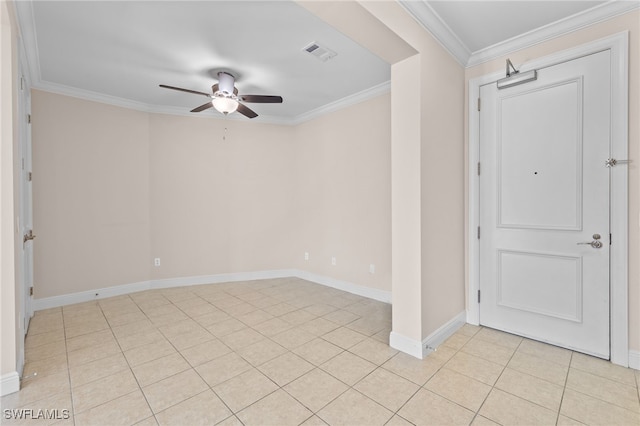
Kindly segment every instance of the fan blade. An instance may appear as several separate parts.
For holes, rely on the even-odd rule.
[[[259,115],[246,106],[241,103],[240,102],[237,109],[237,113],[238,112],[245,116],[249,118],[254,118],[258,116]]]
[[[161,84],[160,87],[179,91],[195,94],[202,95],[211,98],[211,94],[209,94],[202,92],[186,89],[181,88],[172,86],[164,85]]]
[[[190,112],[199,112],[203,111],[212,107],[212,102],[208,102],[204,104],[191,110]]]
[[[260,95],[243,95],[240,97],[242,101],[252,103],[282,103],[284,99],[280,96]]]

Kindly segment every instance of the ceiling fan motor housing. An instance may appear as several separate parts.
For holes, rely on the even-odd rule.
[[[234,93],[234,89],[235,77],[229,73],[222,71],[218,73],[219,85],[219,91],[223,92],[226,95],[231,95]]]

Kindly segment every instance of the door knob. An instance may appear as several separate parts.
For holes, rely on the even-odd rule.
[[[597,249],[601,248],[603,245],[603,244],[600,240],[596,239],[592,240],[594,241],[588,242],[580,242],[576,244],[579,245],[589,245]]]

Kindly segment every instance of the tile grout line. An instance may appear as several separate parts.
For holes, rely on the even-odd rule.
[[[425,388],[426,384],[439,372],[443,369],[446,365],[455,355],[461,351],[464,346],[463,344],[462,346],[456,349],[456,348],[445,346],[446,347],[454,350],[454,354],[447,360],[443,362],[436,370],[422,385],[418,385],[418,389],[413,393],[411,397],[406,400],[396,411],[394,414],[404,419],[398,412],[419,392],[423,389],[426,391],[431,392],[448,401],[460,407],[469,411],[473,411],[444,396]],[[455,370],[451,370],[459,374],[460,374],[473,380],[476,380],[464,374],[456,372]],[[470,423],[472,423],[477,415],[478,410],[474,414]],[[479,330],[472,336],[470,338],[465,344],[475,336],[480,330]],[[381,365],[380,367],[385,368]],[[411,382],[415,384],[417,383]]]
[[[490,394],[496,389],[505,392],[501,389],[496,387],[496,385],[508,367],[509,364],[515,355],[525,339],[521,339],[519,343],[515,349],[514,349],[513,353],[509,359],[505,364],[500,374],[493,384],[491,389],[483,401],[481,405],[478,409],[477,413],[479,413],[481,409],[484,405]],[[514,396],[520,398],[519,397],[508,392],[507,393]],[[495,421],[493,418],[489,420]],[[524,400],[527,401],[529,400]]]
[[[148,318],[151,323],[155,328],[167,341],[176,351],[189,366],[191,370],[193,370],[207,386],[210,391],[220,400],[229,411],[232,414],[221,421],[223,421],[233,416],[237,418],[234,412],[221,397],[217,394],[213,388],[201,375],[197,370],[189,361],[185,359],[180,350],[179,350],[175,346],[160,329],[160,327],[154,323],[152,319],[143,311],[143,314]],[[155,413],[148,402],[149,405],[154,418],[159,425],[159,423],[156,414],[159,414],[179,404],[183,403],[183,402],[192,398],[196,395],[194,395],[184,400],[165,408],[164,410],[160,411],[160,413]],[[174,306],[179,310],[185,314],[189,319],[193,320],[193,318],[185,312],[171,300],[165,297],[173,307]],[[181,374],[182,372],[177,373],[164,378],[154,383],[154,384],[166,379],[172,377],[176,376],[177,374]],[[235,352],[220,340],[216,336],[211,333],[218,341],[225,346],[235,353]],[[215,306],[206,299],[202,298],[204,300],[208,303],[215,307]],[[146,399],[146,394],[141,390]],[[205,390],[197,395],[206,392]],[[136,307],[137,305],[140,310],[139,306],[138,306],[136,302]],[[205,330],[210,333],[206,328]],[[223,291],[226,295],[227,293]],[[162,292],[159,293],[162,295]]]
[[[71,403],[71,407],[70,407],[72,415],[72,419],[74,426],[75,426],[76,422],[76,416],[74,404],[73,389],[71,381],[71,376],[67,346],[67,334],[65,325],[64,308],[63,306],[61,309],[62,322],[63,334],[64,336],[65,354],[67,365],[67,375],[69,386],[69,391]]]
[[[503,368],[503,369],[500,375],[495,381],[493,385],[491,385],[491,388],[487,394],[484,398],[482,402],[474,413],[474,415],[469,423],[472,424],[478,416],[481,409],[484,404],[488,398],[493,389],[494,389],[495,385],[506,368],[507,362]],[[444,368],[446,365],[456,354],[461,352],[471,356],[477,357],[477,356],[475,355],[469,354],[461,350],[474,338],[477,337],[478,333],[479,333],[486,327],[480,326],[479,325],[480,329],[475,332],[464,344],[459,347],[451,358],[444,363],[440,368]],[[467,375],[453,370],[451,370],[466,377],[470,378],[470,379],[478,381],[478,380]],[[493,362],[480,357],[478,357],[478,358],[482,359],[486,361]],[[511,359],[515,353],[517,349],[516,347],[516,349],[510,358]],[[442,397],[448,400],[449,402],[449,399],[444,397],[445,396],[439,395]],[[497,423],[499,422],[493,420],[491,420]],[[479,339],[484,341],[484,340],[479,338]],[[490,342],[488,343],[492,343],[494,342]],[[503,345],[499,345],[497,346],[501,346]],[[520,343],[518,346],[519,347]],[[453,402],[455,401],[450,401]],[[467,407],[462,407],[465,408]]]
[[[497,382],[506,368],[506,365],[508,365],[508,362],[506,363],[500,375],[495,381],[491,388],[475,412],[470,424],[474,424],[473,423],[480,414],[479,414],[484,404],[493,390]],[[481,327],[467,342],[459,348],[456,354],[461,351],[463,347],[479,333],[482,329]],[[513,353],[510,358],[509,363],[513,355]],[[514,353],[515,355],[515,350]]]
[[[102,305],[98,301],[98,305],[106,320],[110,331],[119,348],[132,376],[136,382],[138,389],[144,398],[147,405],[153,417],[158,424],[157,419],[153,410],[149,402],[145,393],[144,393],[137,377],[133,371],[133,369],[127,358],[124,354],[124,351],[113,330],[112,326],[104,312]],[[132,298],[127,295],[127,299],[131,300],[135,305],[142,313],[146,318],[146,314],[142,311],[138,305]],[[131,394],[136,391],[133,391],[127,394],[121,396],[125,396]],[[103,403],[104,404],[113,401],[113,400]]]
[[[285,347],[286,351],[285,353],[277,356],[273,359],[286,354],[292,354],[295,356],[299,357],[311,365],[312,369],[303,373],[281,386],[259,369],[259,366],[265,363],[256,366],[240,355],[236,350],[229,348],[231,352],[237,355],[251,366],[251,368],[257,371],[275,384],[276,388],[271,392],[270,392],[248,405],[248,406],[241,409],[236,413],[228,407],[222,398],[214,391],[212,386],[209,385],[191,363],[187,361],[181,350],[178,349],[160,329],[161,325],[156,325],[144,311],[140,307],[137,302],[133,300],[134,304],[138,310],[142,311],[145,318],[149,320],[154,330],[158,331],[165,341],[166,340],[177,353],[179,353],[181,358],[207,385],[208,389],[212,391],[220,400],[229,411],[232,414],[221,421],[227,421],[233,417],[239,422],[242,423],[237,414],[242,411],[247,409],[262,400],[273,394],[279,390],[282,390],[294,400],[302,406],[307,408],[312,414],[305,421],[312,419],[315,416],[324,421],[317,413],[321,411],[331,404],[337,399],[350,390],[353,390],[365,398],[370,399],[376,404],[392,412],[391,418],[385,422],[388,423],[396,416],[405,419],[399,413],[406,404],[413,399],[418,392],[422,389],[432,392],[455,405],[468,410],[469,409],[441,395],[436,391],[431,391],[425,387],[433,378],[436,375],[445,368],[446,368],[456,354],[463,352],[466,354],[463,349],[471,340],[475,338],[482,329],[482,328],[469,337],[463,345],[456,349],[457,348],[446,346],[453,351],[447,351],[443,357],[443,361],[439,361],[438,366],[434,373],[430,375],[428,379],[422,385],[418,385],[418,389],[396,410],[390,410],[383,404],[369,397],[365,394],[357,389],[356,386],[368,377],[373,374],[381,368],[387,371],[389,371],[383,366],[399,354],[395,354],[381,363],[369,361],[368,359],[364,358],[356,353],[352,352],[353,349],[362,342],[369,340],[378,340],[372,336],[379,334],[377,332],[370,336],[354,329],[347,327],[348,324],[358,321],[358,319],[353,320],[347,324],[342,324],[334,323],[337,327],[336,329],[344,328],[363,336],[365,339],[346,349],[336,345],[341,351],[327,360],[326,360],[320,365],[324,364],[346,352],[357,357],[358,358],[371,363],[375,366],[375,368],[359,379],[352,385],[347,384],[327,371],[324,370],[318,365],[307,360],[306,357],[298,354],[293,350],[309,342],[290,348],[289,345]],[[346,385],[346,389],[316,411],[309,408],[286,390],[285,386],[297,380],[315,369],[317,369],[327,374],[334,379],[337,380]],[[503,365],[500,373],[482,402],[472,417],[471,422],[476,421],[482,408],[486,402],[489,396],[495,389],[499,389],[502,391],[497,385],[499,381],[504,375],[510,363],[518,352],[526,354],[536,359],[546,360],[546,358],[542,358],[535,355],[520,351],[520,349],[524,348],[523,343],[527,339],[521,339],[506,363]],[[75,416],[73,394],[71,386],[69,359],[69,355],[67,343],[67,331],[65,327],[65,320],[64,310],[61,308],[62,322],[62,328],[65,346],[64,346],[67,371],[67,380],[69,384],[71,397],[71,402],[72,406],[71,409],[74,415],[72,420],[74,424],[76,423]],[[196,323],[200,327],[204,329],[223,345],[228,347],[224,342],[219,339],[216,335],[207,329],[197,320],[192,316],[187,313],[184,309],[188,309],[188,306],[183,309],[179,307],[176,303],[181,303],[179,302],[189,300],[192,298],[180,299],[175,302],[165,297],[168,302],[167,305],[173,306],[186,316],[185,320],[187,319]],[[559,422],[561,414],[562,406],[564,402],[565,393],[567,389],[568,380],[569,374],[570,374],[575,353],[571,350],[571,355],[565,376],[564,384],[562,387],[562,395],[560,399],[560,404],[556,412],[556,424]],[[103,306],[98,300],[96,303],[107,323],[111,334],[115,339],[121,354],[124,356],[124,352],[111,324],[105,313],[108,306]],[[353,310],[361,314],[346,310],[345,307],[335,309],[348,312],[361,318],[365,318],[369,314],[365,312],[365,307],[361,307],[355,308],[355,306],[364,302],[358,301],[345,306],[347,307],[354,306]],[[313,319],[299,324],[290,324],[293,329],[305,330],[301,328],[307,323],[319,318],[324,318],[324,316],[319,316],[307,311],[306,312],[314,317]],[[610,379],[594,372],[577,368],[576,370],[610,381],[613,383],[622,383],[617,380]],[[233,297],[255,307],[252,303],[241,298],[245,294],[245,292],[234,295],[225,291],[221,291],[228,297]],[[634,373],[634,381],[636,388],[636,394],[640,401],[640,376],[636,373]],[[204,298],[204,296],[197,292],[191,292],[195,296],[205,301],[209,305],[228,314],[227,312],[218,308],[215,304]],[[162,410],[164,411],[168,409],[191,399],[206,392],[206,389],[183,400]],[[129,369],[134,376],[139,390],[142,391],[142,388],[138,379],[133,372],[133,368],[126,357],[124,357]],[[318,336],[314,333],[310,333],[314,336],[312,340],[318,339],[324,342],[327,342],[335,346],[335,344],[327,340],[322,337],[333,331],[333,330]],[[517,395],[507,392],[510,395],[528,402],[532,404],[543,408],[549,410],[549,408],[538,404],[525,398],[520,397]],[[513,369],[524,375],[533,377],[549,383],[554,383],[522,371],[515,369]],[[588,394],[583,394],[613,406],[617,406],[617,404],[610,403],[599,398]],[[288,312],[289,313],[296,312],[307,309],[310,305],[306,305],[303,307],[296,306],[297,310]],[[269,341],[278,344],[272,337],[259,333]],[[478,339],[488,343],[495,344],[502,347],[502,345],[490,340],[487,340],[478,338]],[[250,324],[242,323],[245,324],[247,329],[257,331]],[[467,355],[487,360],[484,357],[471,354]],[[111,400],[98,405],[99,406],[106,404],[122,396],[120,396]],[[457,373],[476,381],[474,378],[462,373]],[[633,411],[625,407],[617,407],[633,413]],[[394,374],[406,380],[404,377],[397,374],[392,371],[389,373]],[[153,410],[151,410],[154,419],[157,423],[157,418],[153,412]],[[146,402],[150,406],[145,394],[142,392]],[[93,332],[80,334],[78,337],[88,334],[95,333]],[[274,318],[279,318],[287,313],[278,316],[273,315]],[[175,298],[183,297],[176,293]],[[143,365],[148,362],[152,362],[155,360],[151,360],[139,365]],[[129,395],[135,392],[135,390],[130,393],[125,394],[124,396]],[[264,311],[264,309],[259,307],[255,309]],[[74,316],[75,312],[70,311],[71,316]],[[238,318],[234,315],[230,315],[230,318]],[[301,301],[300,306],[301,306],[307,302]],[[225,382],[239,376],[237,375],[232,378],[226,380]],[[189,349],[194,346],[189,346],[188,348],[184,348],[183,350]],[[547,359],[557,365],[558,363]],[[454,354],[446,358],[450,353]],[[288,302],[282,301],[279,303],[286,303]],[[161,290],[158,294],[162,295]],[[275,288],[278,286],[274,286],[270,288]],[[373,309],[371,313],[376,312]],[[286,333],[286,330],[281,333]],[[582,392],[576,391],[577,392],[582,394]],[[175,375],[170,376],[168,377],[176,376]],[[410,379],[409,382],[413,382]],[[249,290],[246,291],[248,294]],[[95,331],[100,332],[101,330]],[[269,360],[264,363],[271,361]],[[161,359],[161,357],[156,359]],[[601,372],[601,370],[596,370]]]
[[[308,418],[305,421],[315,416],[319,418],[324,421],[319,415],[318,413],[327,406],[337,399],[342,395],[352,389],[357,392],[361,394],[359,391],[352,386],[344,382],[330,373],[321,368],[321,367],[309,362],[310,361],[304,360],[313,366],[312,371],[315,369],[319,369],[333,378],[346,385],[348,389],[346,389],[324,405],[318,410],[316,411],[313,410],[300,401],[293,395],[288,392],[285,388],[285,386],[292,382],[309,373],[308,371],[293,379],[288,382],[283,386],[279,385],[268,376],[264,373],[258,368],[260,366],[255,366],[248,360],[241,356],[243,355],[237,354],[247,362],[254,368],[274,383],[279,388],[255,401],[251,404],[238,411],[238,413],[248,408],[257,403],[263,399],[271,395],[279,390],[283,391],[297,402],[310,411],[313,414]],[[335,329],[323,334],[323,335],[318,336],[314,334],[314,339],[320,339],[326,342],[336,346],[341,349],[341,352],[333,356],[324,362],[322,363],[324,364],[329,361],[344,353],[344,352],[348,352],[353,355],[358,357],[368,362],[371,362],[357,355],[358,354],[354,354],[347,349],[340,347],[329,341],[322,338],[325,335],[340,328],[347,328],[346,325],[352,323],[363,317],[358,315],[358,318],[344,325],[335,324],[339,326]],[[306,321],[300,324],[294,324],[288,323],[294,328],[299,327],[308,322],[318,318],[322,318],[323,317],[312,314],[314,317],[312,320]],[[289,312],[283,314],[279,316],[274,316],[274,318],[279,318],[290,313],[305,310],[308,306],[299,308]],[[290,353],[296,356],[300,356],[293,351],[293,349],[285,348],[288,351],[284,353]],[[272,342],[278,344],[278,342],[274,341],[271,336],[262,335],[267,339]],[[252,325],[244,323],[249,328],[255,330]],[[375,403],[379,405],[388,410],[388,408],[383,406],[375,401],[371,400]],[[354,330],[348,329],[359,334],[362,334]],[[290,329],[282,331],[283,334]],[[232,377],[224,382],[234,379]],[[365,339],[369,338],[368,336],[364,335]],[[236,351],[230,348],[235,354]],[[340,310],[342,308],[336,308],[336,310]],[[268,363],[270,361],[266,361],[264,364]],[[369,399],[366,395],[362,395]],[[237,413],[233,414],[237,417]],[[232,316],[234,319],[235,317],[233,314]],[[296,347],[302,346],[301,344]],[[254,325],[259,325],[258,323]],[[230,410],[232,413],[234,411]],[[283,354],[278,356],[285,355]],[[246,302],[250,304],[250,302]],[[281,333],[275,334],[277,335]],[[376,370],[374,369],[372,372]]]
[[[233,416],[241,423],[243,422],[237,417],[237,414],[246,409],[257,403],[263,399],[276,392],[281,389],[288,394],[284,388],[279,385],[250,362],[244,358],[239,354],[238,355],[236,350],[228,346],[215,335],[213,336],[221,342],[221,343],[229,348],[231,352],[237,355],[250,365],[250,366],[277,386],[277,389],[273,390],[274,391],[268,393],[257,400],[248,405],[249,406],[244,407],[236,412],[232,410],[224,400],[213,388],[200,374],[193,366],[192,368],[199,377],[206,383],[209,388],[216,396],[225,406],[232,414],[225,419],[221,420],[223,421]],[[225,383],[245,373],[246,372],[242,372],[218,384]],[[226,313],[232,318],[237,319],[235,315],[230,314],[223,310]],[[254,330],[252,326],[248,324],[244,323],[249,329]],[[185,313],[190,319],[195,321],[190,315],[185,312]],[[211,303],[207,301],[209,303],[213,306],[219,309],[218,307]],[[268,339],[271,340],[268,336],[263,336]],[[243,301],[243,302],[251,304],[250,302]],[[232,298],[236,296],[231,295]],[[289,350],[287,351],[293,353],[293,352]],[[228,295],[229,293],[224,292]],[[314,411],[310,410],[312,413]],[[237,320],[241,322],[243,321]],[[190,363],[186,362],[190,365]],[[179,402],[181,403],[185,401]],[[205,300],[207,299],[202,299]],[[251,305],[254,306],[256,305]],[[256,308],[259,309],[261,308]],[[232,334],[234,333],[229,333]],[[246,370],[249,371],[251,370]],[[298,378],[294,379],[295,380]]]

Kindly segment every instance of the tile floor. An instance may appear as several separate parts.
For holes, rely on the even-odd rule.
[[[58,419],[39,423],[90,425],[195,425],[199,424],[248,425],[444,425],[449,424],[500,425],[640,425],[639,372],[615,366],[605,361],[486,328],[465,325],[425,360],[415,359],[388,347],[391,313],[389,305],[294,278],[153,290],[38,312],[32,320],[26,342],[26,361],[22,391],[2,398],[2,408],[57,410]],[[20,423],[6,418],[3,410],[2,424]],[[60,420],[67,409],[70,418]]]

